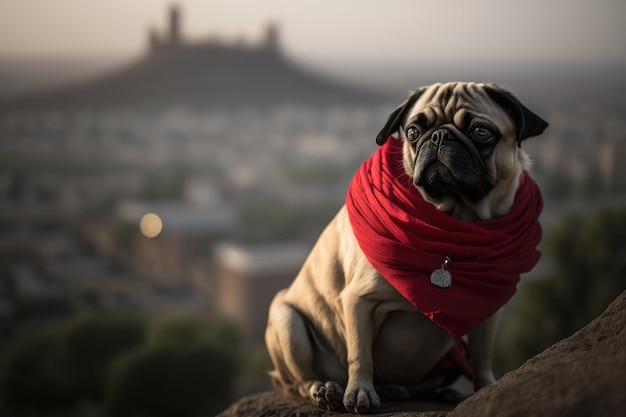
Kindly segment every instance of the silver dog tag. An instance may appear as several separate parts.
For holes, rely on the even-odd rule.
[[[430,276],[430,280],[431,284],[441,288],[447,288],[451,286],[452,282],[451,275],[449,271],[445,270],[445,266],[452,260],[447,256],[443,263],[440,269],[437,269],[432,272]]]

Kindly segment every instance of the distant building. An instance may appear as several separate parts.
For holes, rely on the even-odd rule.
[[[297,242],[278,243],[247,246],[224,244],[218,247],[215,253],[215,261],[217,269],[217,285],[216,296],[217,308],[219,312],[235,320],[240,326],[244,338],[248,341],[262,341],[267,321],[268,309],[275,294],[280,290],[289,286],[299,271],[310,249],[308,245]]]
[[[174,5],[170,7],[168,17],[168,28],[165,33],[161,33],[157,30],[151,28],[148,32],[148,44],[150,53],[155,54],[185,49],[192,47],[195,48],[202,47],[206,48],[223,47],[228,45],[214,39],[203,42],[187,42],[183,39],[181,31],[182,23],[180,6]],[[264,50],[270,52],[279,52],[280,47],[279,32],[279,26],[275,23],[269,23],[266,28],[264,37],[255,49]],[[230,45],[239,48],[245,44],[241,39],[235,39]]]
[[[169,43],[173,46],[177,46],[181,43],[180,28],[180,11],[177,6],[173,6],[170,8],[169,19]]]
[[[277,52],[280,50],[279,31],[278,25],[274,23],[270,23],[266,28],[266,33],[264,45],[269,50]]]
[[[150,28],[148,37],[149,41],[149,48],[152,53],[160,52],[164,50],[177,48],[181,45],[182,41],[180,30],[180,20],[181,20],[179,7],[174,5],[169,9],[169,25],[168,32],[162,35],[157,31]]]
[[[602,145],[600,152],[600,169],[604,180],[610,190],[616,192],[622,192],[626,191],[626,162],[626,138],[624,140],[618,143],[606,143]]]

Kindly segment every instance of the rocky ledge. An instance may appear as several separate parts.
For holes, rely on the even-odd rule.
[[[572,336],[559,342],[528,361],[518,369],[506,374],[496,383],[483,389],[451,410],[441,403],[424,402],[387,403],[376,414],[388,417],[479,417],[536,416],[584,417],[603,416],[626,416],[626,292],[624,292],[597,318]],[[331,412],[316,407],[306,401],[286,398],[274,391],[243,398],[221,413],[217,417],[284,417],[288,416],[311,417],[341,416],[351,414]]]

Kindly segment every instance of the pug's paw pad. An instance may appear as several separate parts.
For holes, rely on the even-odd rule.
[[[339,410],[342,406],[342,401],[344,393],[343,387],[336,382],[330,381],[324,383],[319,381],[313,383],[310,389],[311,396],[318,407],[333,411]]]

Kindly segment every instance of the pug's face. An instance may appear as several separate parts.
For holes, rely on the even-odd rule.
[[[403,154],[404,168],[425,200],[433,204],[439,209],[465,221],[493,218],[505,214],[512,205],[521,173],[529,167],[528,157],[520,148],[522,140],[541,134],[548,124],[525,107],[511,94],[493,85],[472,83],[448,83],[433,85],[419,89],[394,111],[376,139],[380,145],[390,136],[404,141]]]

